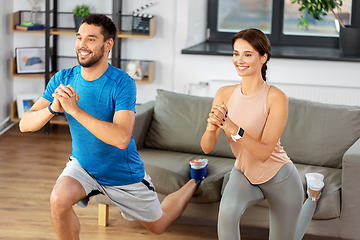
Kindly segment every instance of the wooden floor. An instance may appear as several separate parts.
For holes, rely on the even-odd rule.
[[[69,131],[66,125],[51,129],[51,133],[47,136],[43,130],[35,133],[20,133],[17,126],[0,137],[0,239],[13,240],[29,239],[34,240],[57,239],[50,219],[49,196],[55,182],[65,165],[71,150],[71,141]],[[146,231],[138,221],[133,222],[124,220],[117,209],[113,207],[110,208],[110,225],[106,227],[97,226],[97,206],[93,199],[87,208],[82,209],[75,206],[74,208],[79,218],[81,226],[81,239],[90,240],[110,239],[153,240],[188,240],[198,240],[202,239],[211,240],[217,239],[216,222],[181,217],[163,234],[158,236]],[[242,240],[263,240],[268,239],[268,229],[241,227]],[[303,240],[329,240],[335,238],[326,238],[307,236]]]

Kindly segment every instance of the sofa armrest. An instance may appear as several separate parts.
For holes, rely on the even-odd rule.
[[[342,169],[342,196],[341,219],[341,230],[340,237],[347,239],[360,239],[360,232],[359,228],[360,224],[360,210],[359,206],[360,196],[360,139],[358,139],[345,153],[343,157]]]
[[[135,122],[134,124],[133,133],[132,133],[135,139],[137,149],[141,149],[143,147],[145,138],[151,123],[153,115],[155,103],[155,101],[149,101],[149,102],[136,106]]]

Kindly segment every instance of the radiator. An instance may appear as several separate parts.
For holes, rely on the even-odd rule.
[[[360,88],[352,87],[344,87],[322,86],[310,85],[270,83],[275,86],[282,90],[288,97],[292,97],[300,99],[310,100],[311,101],[332,104],[341,105],[360,106]],[[227,81],[213,80],[209,82],[209,92],[208,90],[209,97],[214,97],[218,89],[223,86],[228,85],[237,84],[240,82],[231,81]]]
[[[341,87],[325,86],[300,85],[284,84],[276,84],[272,84],[277,87],[283,91],[288,97],[293,97],[295,98],[308,100],[317,102],[341,105],[360,106],[360,88]]]

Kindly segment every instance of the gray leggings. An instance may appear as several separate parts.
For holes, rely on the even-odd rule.
[[[243,173],[234,168],[232,169],[229,181],[226,186],[221,200],[218,221],[218,232],[219,240],[240,240],[240,230],[239,225],[240,219],[246,208],[260,202],[266,198],[269,204],[270,218],[270,229],[269,240],[291,240],[289,239],[301,240],[312,217],[316,207],[316,203],[308,199],[303,206],[304,192],[300,177],[296,168],[292,163],[286,163],[272,179],[265,183],[257,185],[252,185],[244,175]]]

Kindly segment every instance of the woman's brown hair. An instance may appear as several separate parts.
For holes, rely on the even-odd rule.
[[[242,39],[246,41],[262,56],[266,53],[268,56],[266,61],[262,66],[261,72],[263,80],[266,81],[266,77],[267,63],[271,57],[271,47],[270,42],[267,37],[263,32],[258,29],[253,28],[249,28],[241,31],[234,35],[232,39],[232,47],[234,47],[234,43],[239,39]]]

